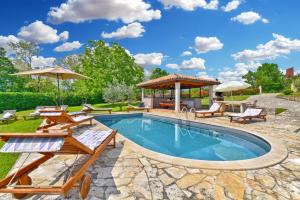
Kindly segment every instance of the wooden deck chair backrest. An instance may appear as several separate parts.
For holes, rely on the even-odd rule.
[[[222,104],[220,103],[215,103],[217,102],[213,103],[209,109],[209,111],[214,112],[216,112],[220,110]]]
[[[258,116],[262,113],[263,109],[261,108],[247,108],[244,113],[244,115],[249,116]]]

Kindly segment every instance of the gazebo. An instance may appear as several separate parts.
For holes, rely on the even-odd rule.
[[[209,98],[211,103],[214,96],[214,85],[221,84],[218,80],[210,78],[205,78],[188,76],[180,74],[171,74],[166,76],[155,79],[142,82],[137,85],[138,87],[142,88],[142,102],[147,106],[151,108],[160,108],[166,106],[174,107],[176,112],[180,112],[181,107],[184,105],[189,105],[189,107],[193,107],[197,109],[201,108],[201,97],[197,98],[191,98],[191,88],[200,88],[200,95],[201,93],[201,88],[207,86],[208,86],[209,90]],[[182,89],[189,89],[189,96],[182,98],[181,93]],[[153,95],[145,97],[144,89],[153,89]],[[171,98],[166,97],[164,94],[164,90],[171,90]],[[163,90],[163,95],[158,97],[154,94],[156,90]],[[172,100],[172,97],[175,92],[174,98],[176,100]]]

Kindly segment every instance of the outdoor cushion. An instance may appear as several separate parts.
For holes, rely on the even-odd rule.
[[[80,142],[84,144],[84,145],[88,147],[92,150],[93,150],[97,147],[111,134],[113,130],[109,129],[111,130],[102,131],[96,130],[88,130],[83,133],[75,138]]]
[[[90,118],[92,117],[87,116],[79,115],[81,116],[73,117],[72,118],[75,122],[79,122]]]
[[[217,103],[213,103],[209,110],[209,111],[214,112],[218,110],[220,106],[221,105]]]
[[[62,112],[44,112],[46,113],[42,113],[39,115],[44,116],[61,116],[62,114]]]
[[[60,150],[64,142],[64,138],[10,138],[4,145],[0,151],[1,152],[9,153],[10,152],[23,152],[27,153],[34,152],[55,152]]]
[[[6,112],[3,116],[4,119],[7,119],[13,116],[13,114],[8,112]]]
[[[252,108],[247,108],[245,112],[244,113],[245,115],[250,116],[258,116],[262,111],[262,109]]]

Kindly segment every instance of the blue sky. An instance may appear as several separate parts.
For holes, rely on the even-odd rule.
[[[144,66],[146,72],[155,67],[161,67],[171,73],[181,73],[196,76],[208,76],[224,80],[240,80],[242,75],[249,70],[255,70],[260,63],[267,62],[277,62],[282,70],[291,66],[300,72],[300,0],[294,0],[277,1],[271,0],[157,0],[148,1],[140,0],[119,1],[115,0],[90,0],[56,1],[46,0],[41,1],[31,0],[25,1],[2,1],[0,16],[0,45],[7,49],[9,55],[13,57],[13,53],[7,46],[7,42],[14,42],[20,39],[37,42],[41,49],[40,56],[35,58],[35,66],[51,65],[56,58],[61,58],[67,55],[77,54],[83,52],[83,46],[90,39],[95,40],[102,39],[109,43],[115,41],[119,43],[125,48],[136,58],[136,62]],[[185,51],[186,56],[181,55]]]

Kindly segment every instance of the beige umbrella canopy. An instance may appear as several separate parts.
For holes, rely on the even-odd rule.
[[[59,104],[60,102],[60,80],[80,79],[88,79],[89,77],[79,74],[70,70],[66,69],[62,67],[56,66],[57,67],[53,67],[44,69],[38,69],[27,71],[22,72],[14,74],[11,75],[22,75],[37,76],[46,77],[55,78],[57,79],[58,99]]]

